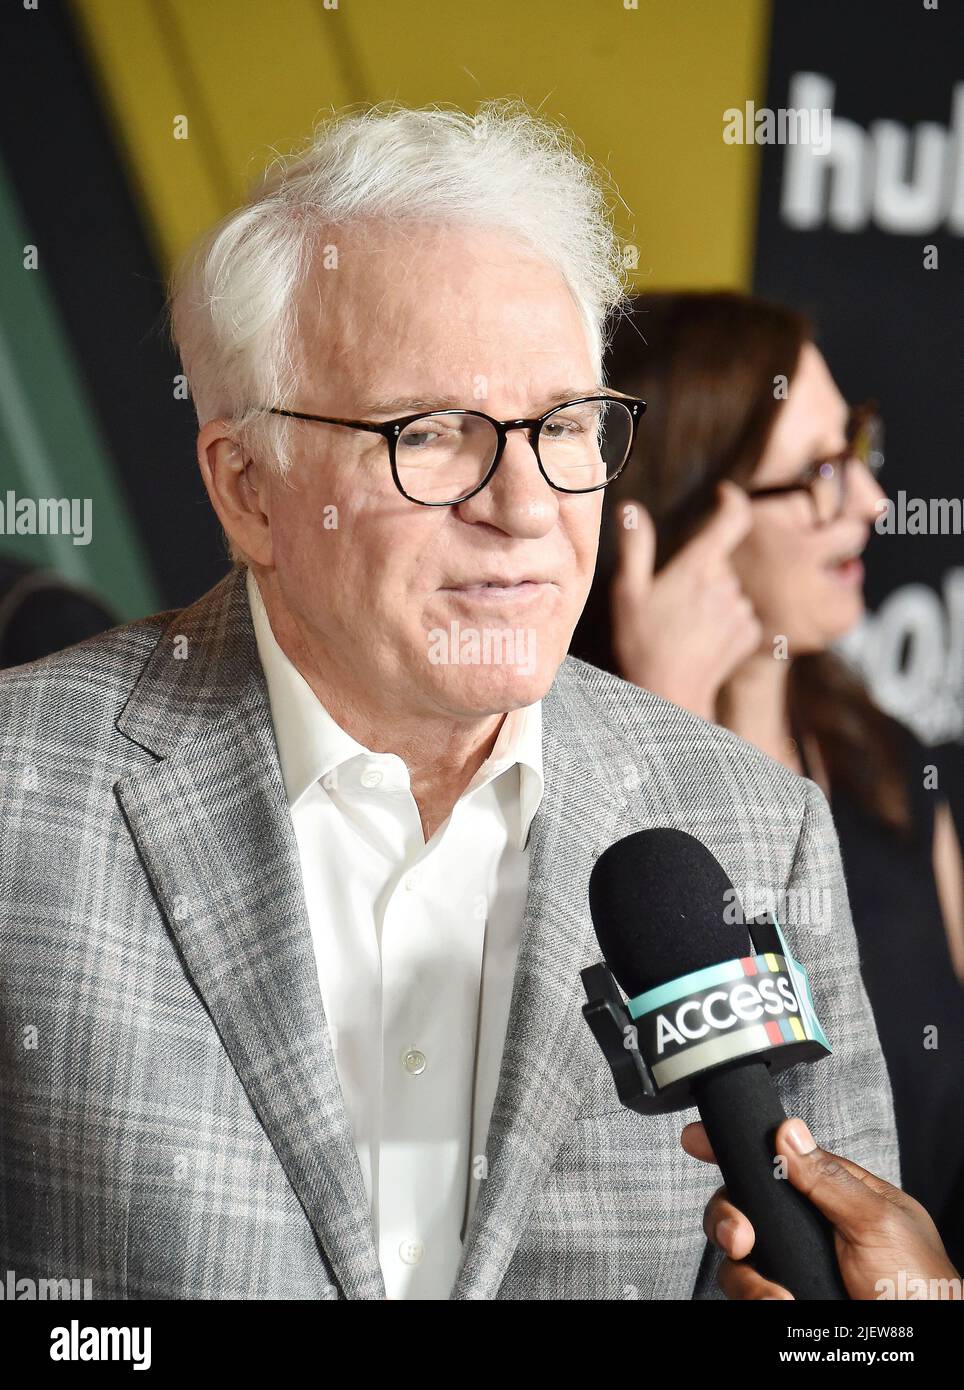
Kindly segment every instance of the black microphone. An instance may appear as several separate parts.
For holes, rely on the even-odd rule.
[[[848,1297],[839,1274],[830,1223],[788,1180],[774,1177],[774,1135],[786,1115],[770,1075],[793,1061],[824,1055],[830,1050],[809,1007],[809,992],[777,929],[745,924],[740,901],[725,870],[700,841],[680,830],[661,828],[641,831],[616,842],[600,855],[589,878],[589,903],[596,933],[607,967],[631,1002],[624,1006],[599,965],[582,972],[590,1002],[583,1011],[609,1058],[622,1101],[645,1113],[697,1106],[733,1203],[750,1219],[756,1235],[750,1261],[759,1272],[803,1300],[840,1300]],[[627,1050],[625,1024],[634,1017],[640,1031],[634,1050]],[[769,954],[750,954],[760,943]]]

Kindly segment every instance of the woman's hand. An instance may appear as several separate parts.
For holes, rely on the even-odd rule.
[[[833,1224],[838,1266],[851,1299],[874,1299],[897,1296],[903,1271],[904,1297],[925,1298],[960,1297],[960,1276],[950,1262],[934,1222],[919,1202],[851,1161],[818,1148],[803,1120],[796,1118],[785,1120],[776,1132],[776,1152],[786,1157],[787,1177]],[[792,1299],[792,1295],[782,1286],[769,1282],[743,1260],[752,1252],[755,1237],[751,1223],[728,1199],[723,1187],[712,1196],[704,1212],[705,1235],[726,1254],[718,1275],[719,1285],[729,1298],[737,1300]],[[687,1124],[681,1135],[682,1146],[691,1156],[712,1163],[716,1160],[701,1122]],[[957,1281],[942,1293],[939,1281]]]
[[[763,631],[732,569],[729,558],[751,526],[752,506],[743,490],[729,481],[720,484],[718,506],[706,524],[657,575],[653,575],[656,540],[652,519],[639,502],[622,503],[616,524],[619,534],[619,566],[610,589],[614,651],[622,676],[709,719],[713,719],[716,694],[731,674],[760,644]],[[635,508],[636,526],[625,525],[627,508]]]

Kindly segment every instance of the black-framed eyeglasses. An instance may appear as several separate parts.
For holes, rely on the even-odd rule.
[[[747,490],[751,500],[774,497],[805,491],[810,495],[816,524],[823,525],[837,519],[845,507],[850,462],[860,462],[876,478],[884,465],[883,424],[875,402],[870,401],[852,409],[847,426],[847,445],[837,456],[812,463],[794,483]]]
[[[589,493],[605,487],[621,474],[632,452],[638,423],[647,406],[643,400],[613,392],[583,396],[556,406],[538,418],[499,421],[479,411],[448,409],[407,415],[381,423],[322,416],[278,408],[268,408],[271,414],[376,433],[387,441],[391,471],[396,488],[411,502],[426,506],[450,506],[470,499],[490,482],[502,458],[510,431],[526,430],[543,479],[557,491],[574,494]]]

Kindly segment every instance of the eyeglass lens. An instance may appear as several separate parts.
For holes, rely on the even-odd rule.
[[[820,522],[832,521],[843,512],[852,460],[861,463],[876,477],[883,465],[883,431],[880,418],[873,414],[860,413],[853,419],[848,430],[848,448],[840,459],[822,464],[810,487],[816,518]]]
[[[398,436],[395,451],[396,468],[403,491],[416,501],[441,504],[462,500],[478,488],[491,468],[497,452],[499,435],[490,421],[469,413],[441,413],[423,416],[408,424]],[[632,439],[632,414],[621,402],[609,400],[566,404],[550,414],[542,424],[538,440],[538,454],[544,472],[554,486],[569,491],[588,491],[602,486],[618,473],[628,457]]]

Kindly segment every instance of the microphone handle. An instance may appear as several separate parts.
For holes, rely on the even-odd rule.
[[[731,1201],[750,1219],[756,1236],[748,1261],[767,1279],[784,1286],[797,1300],[844,1300],[849,1297],[839,1274],[831,1223],[786,1179],[775,1177],[774,1133],[787,1117],[765,1062],[750,1061],[711,1071],[692,1083],[693,1096],[715,1154]]]

